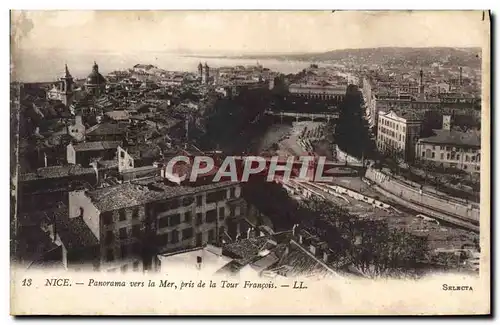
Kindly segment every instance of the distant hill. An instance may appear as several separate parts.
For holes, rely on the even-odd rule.
[[[382,47],[378,48],[346,49],[317,53],[285,54],[247,55],[239,56],[239,58],[252,59],[269,59],[292,60],[317,62],[326,61],[347,61],[360,64],[400,64],[409,63],[413,65],[420,65],[424,66],[429,65],[435,62],[440,62],[444,65],[465,65],[469,66],[480,67],[481,61],[481,48],[463,48],[441,47],[417,48],[393,47]]]

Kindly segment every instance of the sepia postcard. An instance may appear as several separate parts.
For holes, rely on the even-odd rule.
[[[10,189],[11,315],[490,315],[490,11],[11,11],[10,58]]]

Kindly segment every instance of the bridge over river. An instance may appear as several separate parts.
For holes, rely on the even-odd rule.
[[[285,117],[291,117],[296,119],[296,121],[302,120],[307,119],[305,120],[318,121],[328,121],[328,122],[332,119],[339,119],[339,113],[335,112],[313,112],[315,113],[300,112],[280,111],[266,110],[264,113],[265,115],[278,116],[282,118]]]

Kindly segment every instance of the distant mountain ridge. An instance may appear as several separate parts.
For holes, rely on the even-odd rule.
[[[428,65],[434,62],[439,62],[448,63],[452,65],[457,64],[480,66],[481,60],[481,48],[477,47],[465,48],[443,47],[409,48],[411,47],[380,47],[378,48],[343,49],[317,53],[279,54],[245,55],[238,56],[238,58],[253,59],[273,59],[286,60],[309,61],[339,61],[349,59],[356,61],[365,61],[371,64],[395,64],[409,61],[415,64]]]

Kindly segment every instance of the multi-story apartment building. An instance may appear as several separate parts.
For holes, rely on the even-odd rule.
[[[378,116],[377,149],[382,152],[399,152],[403,153],[405,160],[409,160],[414,157],[415,145],[420,136],[423,118],[422,119],[422,114],[409,110],[404,112],[391,110],[390,112],[379,111]]]
[[[337,85],[337,86],[326,84],[316,84],[297,83],[289,85],[288,89],[291,96],[301,97],[309,99],[318,99],[327,101],[331,101],[336,104],[340,104],[344,99],[346,95],[347,86],[343,85]]]
[[[463,170],[470,173],[480,173],[480,134],[474,131],[470,132],[463,132],[450,129],[450,116],[443,116],[443,129],[439,130],[434,130],[434,136],[419,139],[416,148],[416,157],[423,161],[430,162],[439,167],[451,167]]]
[[[82,268],[84,258],[86,267],[91,266],[94,270],[121,271],[133,270],[138,271],[155,269],[155,256],[160,253],[166,253],[201,246],[208,243],[218,244],[221,238],[228,236],[234,239],[238,235],[241,221],[246,212],[245,202],[241,197],[241,188],[238,183],[230,182],[211,183],[206,185],[190,186],[168,184],[162,181],[153,181],[137,180],[132,183],[126,183],[115,186],[88,191],[71,192],[69,196],[69,220],[62,221],[62,225],[78,225],[78,229],[59,229],[64,233],[75,231],[81,237],[88,238],[77,245],[66,244],[62,237],[73,238],[67,235],[61,237],[63,249],[63,264],[69,269]]]

